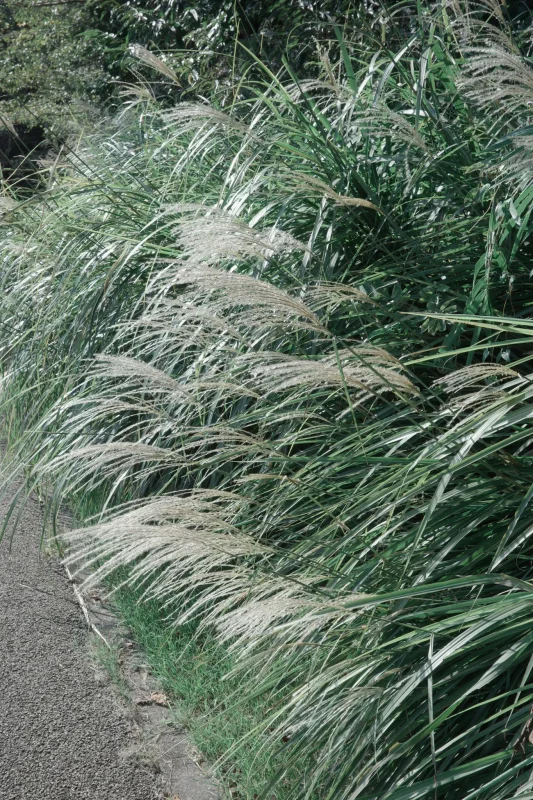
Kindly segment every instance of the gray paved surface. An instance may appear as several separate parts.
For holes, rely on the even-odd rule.
[[[62,569],[40,553],[41,512],[37,503],[32,501],[25,511],[11,548],[5,539],[0,546],[0,800],[154,800],[159,797],[155,778],[151,772],[123,754],[132,744],[130,725],[114,701],[110,688],[98,684],[85,649],[87,633],[82,616]],[[6,504],[4,500],[0,505],[0,518],[4,517]]]

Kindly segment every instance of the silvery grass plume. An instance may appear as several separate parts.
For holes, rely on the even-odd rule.
[[[368,208],[383,214],[380,208],[373,203],[367,200],[338,193],[330,186],[321,179],[311,175],[301,174],[290,172],[286,177],[288,184],[293,184],[297,187],[312,194],[316,194],[331,200],[338,206]]]
[[[510,44],[512,32],[509,23],[509,19],[506,13],[505,3],[500,0],[455,0],[447,0],[444,6],[451,17],[453,28],[461,45],[484,41],[499,42],[506,46]]]
[[[320,74],[319,78],[309,78],[296,82],[292,82],[284,88],[290,98],[293,102],[306,101],[310,94],[332,95],[332,101],[339,100],[349,100],[353,98],[353,93],[344,80],[342,70],[333,66],[327,49],[318,45],[318,51]]]
[[[495,381],[499,383],[505,379],[521,378],[520,374],[515,370],[502,364],[492,363],[481,364],[477,364],[457,370],[446,375],[434,382],[434,386],[442,386],[448,393],[457,393],[467,388],[480,387],[490,385],[494,385]]]
[[[289,724],[285,719],[275,733],[296,737],[296,742],[312,729],[328,755],[328,763],[338,758],[344,763],[348,747],[352,772],[351,790],[362,791],[383,772],[399,777],[404,775],[403,764],[409,756],[408,730],[413,721],[402,718],[406,703],[410,704],[414,716],[429,675],[452,676],[465,653],[473,653],[481,636],[492,634],[516,611],[524,623],[531,611],[531,600],[524,593],[506,607],[507,590],[495,595],[473,613],[470,592],[475,578],[467,577],[456,586],[465,590],[466,604],[455,598],[457,611],[442,612],[457,615],[456,619],[449,618],[450,632],[441,646],[432,647],[427,656],[427,643],[432,640],[432,627],[416,627],[408,634],[399,629],[398,661],[391,661],[389,649],[381,638],[398,614],[402,615],[402,602],[391,615],[377,616],[372,609],[387,602],[383,595],[337,595],[335,600],[296,600],[283,605],[281,586],[279,603],[274,594],[265,605],[265,615],[272,625],[260,627],[260,637],[256,636],[253,624],[261,615],[262,600],[258,601],[249,619],[246,608],[234,610],[228,617],[228,636],[236,636],[238,646],[257,652],[257,666],[282,659],[278,671],[287,677],[306,668],[305,653],[309,653],[311,666],[315,648],[326,648],[330,654],[326,665],[292,694],[284,713],[289,713]],[[436,477],[412,493],[418,479],[415,473],[405,484],[395,502],[397,512],[403,503],[415,503],[414,514],[403,519],[404,526],[423,511],[425,518],[439,516],[439,506],[444,505],[444,519],[461,495],[475,498],[475,483],[442,492],[442,477],[437,469]],[[491,441],[507,414],[510,420],[517,413],[508,404],[489,420],[470,415],[463,428],[461,436],[470,440],[467,449],[461,448],[461,457],[466,457],[475,440]],[[468,704],[468,697],[506,678],[510,656],[504,650],[487,662],[485,674],[467,688],[457,702]],[[449,541],[445,534],[432,559],[433,575],[440,573],[460,540]],[[449,701],[442,682],[432,697],[437,706],[443,710]],[[508,578],[496,574],[479,578],[479,585],[505,585]],[[449,451],[449,438],[448,433],[432,445],[432,456]],[[439,541],[432,536],[417,538],[417,544],[425,554]],[[391,595],[391,602],[413,600],[412,586]],[[389,748],[390,736],[401,730],[399,750]],[[341,779],[328,772],[328,785],[340,791]],[[456,536],[471,536],[483,515]],[[424,771],[423,763],[412,762],[412,778]],[[440,591],[439,583],[421,587],[429,594]],[[442,757],[454,746],[446,741],[438,755]],[[371,744],[373,757],[367,761],[364,754]],[[472,375],[467,372],[464,379],[467,387],[471,385]],[[519,546],[530,533],[526,531],[514,546]],[[436,493],[439,502],[431,500],[431,485]],[[347,725],[351,732],[348,746],[345,736]],[[527,659],[525,639],[520,653]],[[411,654],[418,651],[418,660],[412,662]],[[428,582],[428,572],[424,566],[424,582]],[[354,659],[354,647],[362,654]],[[385,674],[392,676],[390,681],[382,681]],[[490,518],[490,510],[485,508],[484,516]],[[430,488],[430,497],[423,497]],[[221,620],[222,632],[226,622]]]
[[[177,235],[179,244],[187,261],[192,266],[216,263],[223,259],[264,259],[291,253],[295,250],[306,250],[305,245],[298,241],[289,233],[275,227],[269,229],[259,230],[253,228],[245,221],[219,208],[208,208],[191,204],[178,204],[167,209],[183,216],[178,221]]]
[[[434,386],[441,387],[451,396],[447,401],[447,405],[456,418],[467,413],[471,415],[478,414],[486,415],[492,410],[504,409],[530,397],[531,391],[528,378],[522,375],[515,370],[500,364],[476,364],[451,373],[435,382]]]
[[[299,104],[306,103],[310,95],[324,97],[329,97],[329,103],[334,104],[340,100],[349,101],[353,99],[353,94],[347,86],[336,81],[332,82],[324,77],[320,78],[311,78],[302,80],[297,83],[288,84],[284,89],[292,103]]]
[[[181,83],[176,73],[167,63],[143,46],[138,44],[134,44],[130,46],[130,54],[144,64],[150,67],[171,80],[179,86],[181,86]]]
[[[40,468],[40,472],[67,476],[71,490],[75,491],[85,483],[92,488],[102,485],[107,479],[117,476],[120,484],[129,480],[140,486],[152,472],[165,469],[174,471],[175,479],[193,468],[209,470],[215,468],[217,463],[239,458],[250,461],[270,452],[269,444],[259,437],[224,422],[201,426],[197,425],[176,431],[175,423],[169,422],[162,416],[152,424],[143,419],[130,425],[128,417],[115,433],[113,441],[109,441],[114,427],[108,426],[106,444],[90,444],[73,448],[68,452],[56,455]],[[116,401],[108,404],[104,403],[103,411],[107,417],[118,412],[123,417],[129,412],[142,415],[148,413],[147,405]],[[161,440],[161,445],[140,441],[128,441],[129,437],[138,430],[146,440]],[[79,421],[75,419],[76,431],[83,422],[83,416]],[[99,420],[93,413],[92,422]],[[165,442],[170,437],[170,446]]]
[[[376,304],[366,292],[359,288],[345,284],[324,281],[317,284],[307,286],[302,289],[302,294],[307,305],[316,312],[326,309],[332,311],[345,303],[368,303],[374,305]]]
[[[114,571],[117,567],[127,565],[132,567],[128,580],[135,584],[146,585],[146,597],[166,600],[204,590],[211,592],[215,582],[220,593],[225,585],[227,593],[231,593],[232,571],[241,572],[239,564],[248,559],[264,557],[270,552],[269,548],[240,533],[231,521],[242,498],[230,492],[198,490],[187,496],[164,496],[124,512],[114,511],[106,521],[67,534],[73,548],[66,561],[71,564],[97,565],[86,582],[93,584]]]
[[[490,115],[501,136],[506,136],[515,153],[507,153],[503,161],[496,164],[491,175],[498,181],[523,189],[530,184],[533,173],[531,162],[531,138],[528,134],[533,98],[533,71],[529,62],[522,53],[518,44],[513,38],[501,3],[494,2],[481,5],[481,11],[489,12],[490,16],[483,14],[481,20],[477,15],[480,9],[475,7],[468,15],[458,13],[455,24],[465,40],[465,58],[457,80],[458,89],[467,101]]]
[[[119,484],[129,480],[139,484],[155,469],[174,467],[177,479],[196,463],[209,471],[222,461],[240,457],[246,465],[253,458],[268,457],[271,446],[248,430],[255,403],[259,408],[270,393],[288,393],[292,403],[311,389],[326,387],[348,392],[349,403],[360,403],[377,393],[389,391],[402,395],[416,394],[415,386],[402,374],[401,364],[383,350],[369,346],[344,351],[315,360],[258,350],[247,355],[239,355],[243,340],[221,339],[219,329],[210,330],[199,340],[195,327],[184,329],[180,315],[172,320],[172,308],[168,318],[169,331],[173,323],[180,343],[177,354],[173,338],[160,339],[161,329],[155,328],[160,350],[153,350],[156,360],[163,368],[124,356],[98,356],[81,392],[77,389],[50,414],[49,426],[62,414],[63,443],[71,442],[70,449],[53,457],[46,467],[49,472],[68,472],[72,490],[82,484],[94,468],[98,484],[116,475]],[[210,292],[221,286],[231,289],[231,304],[250,302],[250,289],[257,292],[260,306],[272,301],[277,311],[281,306],[313,320],[312,330],[320,323],[302,303],[262,282],[232,273],[200,273],[201,283],[207,278]],[[78,445],[87,436],[100,438],[112,435],[114,445]],[[281,404],[276,419],[294,422],[299,415]],[[262,332],[265,325],[255,312],[249,324],[252,333]],[[178,366],[181,373],[179,380],[163,371]],[[147,322],[142,318],[134,327],[142,329],[146,323],[152,335],[152,318]],[[156,297],[153,301],[155,313],[162,303],[168,314],[167,302]],[[131,326],[126,324],[117,335],[129,337]],[[139,349],[146,354],[147,339],[141,336]],[[313,416],[312,409],[302,413],[302,420],[309,421]],[[246,398],[246,404],[236,416],[235,405]],[[241,314],[239,322],[242,330],[247,317]],[[276,416],[269,415],[269,426],[275,424]],[[95,379],[101,386],[95,395]],[[206,303],[220,303],[208,297]],[[279,328],[280,315],[273,323]],[[186,282],[192,281],[186,269]]]
[[[229,132],[237,132],[246,136],[256,138],[252,128],[243,123],[237,118],[208,104],[183,102],[171,110],[166,112],[162,116],[163,121],[167,124],[167,128],[173,136],[178,136],[186,132],[193,131],[210,124],[225,128]]]
[[[220,326],[223,319],[235,329],[244,328],[258,333],[282,327],[313,331],[324,334],[325,330],[318,317],[301,301],[269,283],[248,275],[224,271],[179,260],[165,265],[148,287],[150,292],[155,298],[149,307],[159,309],[159,298],[166,298],[174,287],[187,290],[184,296],[174,305],[182,308],[185,316],[196,314],[196,307],[201,307],[199,313],[204,314],[206,304],[210,313]]]
[[[413,149],[416,156],[421,154],[428,155],[430,151],[421,131],[409,122],[409,117],[405,114],[400,113],[389,108],[385,104],[381,103],[362,111],[354,117],[353,123],[363,129],[366,135],[372,138],[378,146],[388,136],[393,136],[395,140],[404,143],[408,148],[402,153],[405,159],[411,158]],[[406,109],[407,112],[412,113],[413,109]]]
[[[169,407],[179,404],[197,406],[201,393],[222,389],[231,395],[245,393],[250,396],[258,396],[242,385],[233,383],[220,377],[220,373],[215,370],[211,372],[206,369],[205,376],[198,378],[197,361],[194,370],[188,370],[179,382],[168,373],[145,362],[131,357],[100,354],[96,357],[91,370],[89,379],[98,378],[101,385],[105,385],[103,378],[107,379],[108,391],[116,393],[117,379],[127,379],[120,381],[120,385],[130,397],[146,398],[148,394],[162,399]]]
[[[468,56],[459,81],[459,87],[467,99],[483,109],[499,109],[504,118],[529,112],[533,101],[533,72],[520,53],[514,52],[501,46],[494,45],[483,47],[471,47],[468,51]]]
[[[296,389],[300,392],[305,392],[310,389],[325,386],[340,389],[357,390],[365,397],[388,390],[410,394],[417,394],[417,390],[407,378],[389,367],[383,367],[383,359],[376,363],[355,352],[344,351],[335,355],[324,356],[315,360],[286,355],[276,352],[260,351],[238,357],[234,362],[236,370],[244,369],[249,375],[253,386],[260,394],[280,393]]]
[[[220,357],[223,350],[234,354],[235,345],[261,347],[268,347],[269,342],[278,340],[281,333],[290,338],[293,333],[308,330],[323,339],[328,336],[324,313],[330,314],[341,305],[375,304],[365,292],[346,285],[321,283],[288,293],[256,278],[233,272],[229,273],[205,268],[192,271],[179,260],[170,266],[166,266],[151,286],[152,296],[148,298],[147,308],[141,317],[124,326],[124,335],[134,336],[131,346],[142,356],[147,355],[156,360],[162,358],[167,366],[200,352],[204,361],[211,346]],[[180,287],[181,294],[175,299],[170,299],[173,286]]]

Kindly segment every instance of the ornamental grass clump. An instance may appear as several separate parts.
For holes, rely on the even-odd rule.
[[[515,30],[496,1],[421,7],[416,28],[394,52],[354,46],[337,32],[313,79],[301,83],[289,67],[275,76],[258,63],[225,106],[184,103],[174,112],[158,109],[148,95],[54,168],[47,194],[7,213],[1,245],[3,395],[13,449],[28,466],[28,484],[53,485],[49,507],[53,516],[64,498],[101,497],[100,514],[71,534],[70,562],[94,564],[94,581],[123,568],[144,599],[158,600],[175,626],[194,619],[232,651],[250,696],[276,697],[263,729],[265,746],[284,751],[283,765],[263,788],[266,797],[276,792],[299,761],[309,766],[291,790],[291,798],[501,800],[532,798],[533,609],[530,502],[533,495],[531,348],[531,126],[529,30]]]

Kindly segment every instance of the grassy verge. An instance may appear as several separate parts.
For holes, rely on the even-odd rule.
[[[190,740],[212,767],[223,797],[233,800],[257,800],[260,796],[270,800],[292,800],[295,787],[305,785],[308,764],[303,759],[294,766],[287,751],[279,748],[265,735],[264,722],[277,703],[275,694],[251,696],[248,677],[234,672],[235,660],[227,648],[218,643],[214,632],[200,631],[198,621],[174,626],[170,621],[179,617],[180,607],[165,606],[154,600],[147,600],[140,589],[126,582],[129,568],[120,568],[104,578],[105,587],[111,592],[109,602],[142,652],[145,662],[170,700],[176,724],[187,729]],[[73,494],[69,499],[76,523],[82,525],[98,514],[106,497],[99,492]],[[116,653],[103,648],[98,659],[121,694],[127,693]],[[272,792],[261,794],[278,773],[284,776]],[[313,793],[310,800],[319,800],[320,795]]]
[[[217,643],[213,636],[198,633],[198,626],[192,623],[176,627],[168,625],[168,613],[155,601],[140,600],[140,593],[126,586],[114,591],[112,604],[142,650],[147,663],[169,697],[178,722],[188,729],[191,740],[210,763],[215,765],[215,773],[227,797],[233,800],[251,800],[258,798],[277,771],[288,771],[283,782],[277,785],[275,793],[265,795],[271,800],[289,800],[293,795],[294,786],[305,781],[305,763],[294,769],[286,763],[282,752],[274,755],[271,746],[259,730],[262,722],[271,709],[267,697],[252,699],[243,679],[232,675],[233,660],[227,649]],[[107,582],[109,586],[117,585],[123,578],[118,575]]]

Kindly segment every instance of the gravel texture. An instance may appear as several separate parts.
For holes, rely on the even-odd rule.
[[[42,513],[37,501],[29,500],[11,544],[7,537],[0,545],[0,800],[156,800],[160,797],[155,774],[130,755],[135,748],[135,737],[129,721],[114,699],[111,688],[99,684],[87,655],[87,629],[70,585],[61,567],[40,550]],[[8,500],[0,501],[0,518],[4,518]]]

